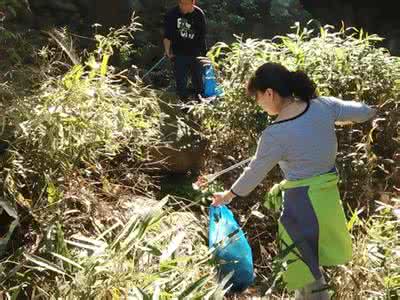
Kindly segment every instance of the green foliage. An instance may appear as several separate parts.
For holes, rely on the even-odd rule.
[[[259,66],[268,61],[281,63],[291,70],[303,70],[317,83],[319,94],[335,96],[345,99],[357,99],[380,108],[380,119],[371,126],[367,124],[338,129],[341,145],[338,161],[340,169],[343,173],[343,183],[345,187],[345,193],[350,192],[351,197],[364,201],[370,199],[378,181],[385,186],[393,186],[395,181],[389,174],[395,172],[394,159],[400,146],[398,138],[399,134],[397,123],[400,117],[398,112],[400,88],[396,79],[400,74],[400,61],[398,57],[392,57],[384,48],[376,48],[375,44],[381,40],[378,36],[365,34],[362,30],[344,29],[335,32],[331,26],[326,26],[317,34],[296,24],[294,33],[268,40],[243,39],[238,37],[237,42],[232,44],[219,43],[211,49],[209,55],[219,71],[221,82],[226,94],[223,100],[211,107],[203,106],[196,111],[204,120],[203,124],[204,132],[212,138],[215,151],[247,157],[252,154],[258,136],[271,119],[261,112],[254,100],[245,95],[245,84],[249,77]],[[384,161],[389,158],[393,164]],[[387,139],[395,142],[386,143]],[[378,166],[383,166],[384,170]]]
[[[22,64],[24,58],[28,57],[31,53],[32,49],[32,45],[30,44],[29,37],[25,36],[28,34],[17,33],[2,26],[0,20],[0,53],[5,56],[2,58],[3,62],[1,69],[6,71],[10,71],[10,65]]]
[[[66,31],[53,31],[48,33],[62,50],[62,54],[47,46],[40,53],[48,68],[44,74],[45,80],[37,83],[38,88],[22,98],[15,95],[9,106],[4,106],[0,139],[9,145],[7,152],[0,157],[0,177],[2,197],[0,210],[15,218],[12,229],[18,224],[29,239],[6,259],[0,262],[0,289],[4,297],[35,297],[49,299],[116,299],[130,297],[148,299],[173,299],[180,298],[201,299],[225,293],[214,281],[214,270],[205,241],[204,224],[190,212],[184,211],[177,212],[164,208],[167,199],[157,204],[156,200],[141,203],[135,193],[145,194],[152,181],[140,170],[148,158],[147,150],[160,140],[160,116],[159,99],[153,90],[143,86],[140,81],[132,81],[125,76],[125,71],[118,73],[109,64],[109,58],[117,48],[130,49],[126,42],[138,25],[133,22],[131,26],[112,31],[106,36],[96,35],[99,49],[80,58],[71,46]],[[11,236],[7,234],[6,239],[0,240],[1,256]],[[2,88],[11,89],[13,85],[2,84]],[[60,59],[73,62],[71,66]],[[131,186],[123,186],[127,180]],[[127,205],[123,210],[119,205]]]
[[[27,1],[19,0],[0,0],[0,13],[3,9],[9,11],[12,15],[16,16],[18,11],[18,10],[23,9],[27,7]]]
[[[199,216],[189,212],[165,209],[166,199],[160,203],[141,203],[131,192],[144,191],[151,182],[139,169],[147,158],[146,149],[159,141],[160,131],[159,99],[153,91],[127,78],[124,72],[117,74],[108,61],[117,47],[125,54],[132,50],[127,42],[138,24],[133,21],[132,25],[110,32],[108,36],[97,35],[98,50],[80,58],[64,41],[65,33],[51,35],[63,50],[62,54],[45,47],[41,53],[47,69],[40,75],[46,80],[37,82],[31,94],[20,98],[10,83],[0,83],[2,101],[5,93],[9,102],[1,101],[0,142],[6,141],[10,146],[7,154],[0,157],[0,179],[2,196],[0,212],[6,211],[16,219],[10,228],[14,230],[19,223],[16,206],[23,212],[21,220],[26,244],[0,263],[0,295],[11,298],[36,296],[45,299],[117,299],[130,297],[145,299],[188,299],[221,298],[225,292],[214,281],[214,270],[206,244],[205,224]],[[342,144],[338,160],[342,175],[345,200],[356,199],[354,206],[362,209],[369,219],[353,214],[349,224],[356,241],[354,261],[347,266],[328,270],[338,298],[353,299],[356,290],[361,299],[372,297],[395,298],[399,290],[398,254],[399,250],[398,235],[399,223],[391,214],[393,207],[373,202],[379,192],[392,192],[400,177],[396,163],[399,156],[399,59],[374,46],[379,37],[348,29],[335,32],[329,27],[322,28],[318,34],[297,26],[295,33],[272,40],[255,40],[239,38],[231,45],[218,43],[209,54],[217,68],[226,93],[225,99],[214,106],[200,105],[193,110],[202,120],[202,131],[211,141],[211,155],[218,154],[225,164],[228,154],[240,159],[252,155],[258,135],[271,120],[245,94],[245,82],[254,70],[265,61],[281,62],[292,70],[303,69],[318,83],[320,94],[364,100],[381,108],[380,116],[371,124],[337,129]],[[256,21],[263,17],[257,0],[204,3],[205,8],[213,8],[222,21],[215,29],[233,22],[239,28],[249,14]],[[191,204],[208,206],[211,193],[223,189],[217,182],[205,193],[192,190],[191,180],[181,185],[164,183],[162,191],[193,200]],[[257,270],[268,270],[269,295],[281,296],[286,293],[274,278],[281,266]],[[73,66],[62,61],[66,53]],[[240,14],[228,13],[239,7]],[[0,242],[1,252],[5,245],[3,238]],[[122,185],[128,179],[130,187]]]
[[[59,238],[51,243],[59,246],[43,251],[41,256],[25,254],[26,265],[22,265],[23,270],[10,279],[21,283],[30,279],[35,296],[50,299],[121,299],[131,297],[135,299],[175,299],[187,297],[191,299],[200,299],[221,295],[225,292],[214,282],[214,269],[209,251],[204,242],[203,224],[192,213],[183,211],[175,212],[163,207],[169,200],[166,198],[154,206],[130,208],[132,212],[137,211],[125,222],[118,222],[94,238],[88,238],[81,235],[75,235],[69,240],[63,238],[62,231],[57,230]],[[9,296],[16,291],[3,289]]]
[[[9,203],[25,208],[37,228],[31,237],[42,236],[34,253],[21,247],[11,259],[1,263],[1,273],[12,270],[15,265],[14,261],[21,261],[17,268],[21,271],[0,279],[1,290],[9,296],[36,294],[38,297],[72,299],[82,298],[101,299],[116,297],[140,296],[146,299],[154,297],[165,299],[189,297],[198,299],[224,292],[213,282],[214,268],[209,262],[210,256],[199,228],[204,226],[189,212],[161,211],[165,201],[153,208],[138,207],[125,225],[119,218],[116,224],[106,227],[96,218],[90,232],[97,230],[98,240],[71,236],[81,220],[92,219],[92,206],[100,206],[105,194],[115,198],[117,187],[109,176],[116,175],[129,177],[134,186],[129,192],[146,187],[152,183],[133,166],[142,164],[148,157],[146,150],[159,141],[160,129],[158,98],[155,93],[138,82],[129,80],[123,72],[117,74],[109,64],[109,59],[116,48],[130,49],[126,41],[134,31],[137,24],[133,22],[131,26],[112,31],[106,36],[96,35],[99,49],[80,59],[66,41],[67,32],[53,32],[49,33],[73,64],[66,72],[50,73],[32,94],[22,98],[16,97],[11,106],[5,107],[1,139],[7,141],[11,147],[1,161],[1,181],[2,193]],[[40,52],[51,67],[60,63],[48,47]],[[126,165],[129,160],[132,167],[121,170]]]
[[[214,42],[219,40],[232,41],[233,37],[233,34],[243,34],[247,35],[251,34],[254,24],[263,22],[262,17],[267,14],[267,8],[265,3],[256,0],[236,1],[228,1],[224,0],[219,2],[211,1],[201,1],[199,4],[202,9],[204,9],[207,15],[209,28],[209,40]],[[227,30],[221,31],[220,29],[224,28]]]
[[[74,65],[66,74],[59,76],[50,76],[32,96],[21,98],[16,98],[10,107],[6,108],[2,121],[10,126],[14,137],[10,140],[11,148],[8,158],[3,160],[1,173],[3,193],[14,199],[19,193],[35,201],[39,197],[48,182],[61,181],[77,167],[83,164],[87,166],[96,166],[100,160],[110,160],[127,147],[135,159],[140,160],[144,158],[143,147],[156,142],[159,137],[159,126],[158,122],[159,110],[155,94],[137,82],[130,81],[122,74],[115,74],[108,69],[108,60],[112,52],[112,47],[119,46],[121,35],[127,36],[133,29],[124,28],[110,35],[110,41],[106,42],[107,38],[98,36],[99,44],[98,50],[89,56],[85,62]]]
[[[336,290],[335,298],[340,299],[397,299],[400,294],[400,281],[399,268],[400,258],[399,253],[400,249],[399,236],[400,222],[393,214],[395,206],[399,204],[399,199],[392,199],[393,206],[380,202],[372,217],[365,220],[357,216],[353,229],[355,241],[353,248],[354,252],[353,259],[349,265],[343,266],[338,269],[332,270],[331,277]]]
[[[195,112],[202,120],[202,131],[211,139],[211,149],[220,156],[232,155],[241,159],[251,156],[259,135],[272,119],[261,113],[254,100],[246,96],[245,87],[247,80],[258,67],[268,61],[281,63],[291,70],[303,70],[317,83],[319,94],[363,101],[378,108],[378,117],[371,123],[336,128],[340,146],[337,163],[341,177],[341,190],[348,214],[352,208],[362,209],[364,216],[353,215],[349,223],[355,237],[354,260],[349,266],[328,271],[335,285],[334,290],[338,299],[362,299],[376,296],[380,299],[388,299],[398,294],[398,260],[396,255],[398,247],[398,222],[394,218],[388,205],[382,206],[373,200],[381,198],[382,193],[395,194],[400,182],[398,163],[400,145],[399,130],[400,115],[399,104],[400,88],[397,79],[400,74],[400,61],[398,57],[390,56],[386,50],[375,46],[380,39],[375,35],[365,34],[362,30],[346,29],[335,31],[329,25],[323,28],[317,33],[296,24],[294,33],[268,40],[260,40],[237,38],[237,42],[230,45],[221,42],[212,48],[209,55],[218,71],[218,77],[225,91],[225,97],[212,106],[204,105],[196,107]],[[272,269],[274,276],[267,276],[266,282],[272,283],[271,277],[276,279],[268,291],[269,295],[284,293],[278,279],[281,267],[278,260],[278,266]],[[273,171],[260,194],[265,193],[271,181],[276,175]],[[257,192],[251,195],[248,200],[252,199]]]

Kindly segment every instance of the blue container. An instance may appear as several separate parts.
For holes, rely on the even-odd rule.
[[[225,206],[221,206],[217,207],[211,206],[209,213],[209,248],[214,250],[215,255],[218,265],[218,273],[220,281],[232,272],[232,276],[225,287],[231,286],[229,292],[242,292],[253,283],[254,279],[253,261],[251,248],[242,230],[236,221],[231,211]]]
[[[203,71],[204,97],[208,98],[209,97],[215,97],[223,95],[223,91],[222,90],[218,85],[215,74],[214,70],[211,64],[204,66],[204,67]]]

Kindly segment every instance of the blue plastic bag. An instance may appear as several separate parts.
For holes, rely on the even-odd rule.
[[[204,66],[203,76],[204,92],[204,97],[208,98],[209,97],[215,97],[223,95],[223,91],[222,90],[218,85],[215,74],[214,70],[211,64],[209,64]]]
[[[220,281],[232,272],[234,273],[227,283],[226,287],[232,285],[229,292],[239,292],[244,291],[247,287],[251,285],[254,279],[253,268],[253,261],[251,248],[242,230],[234,218],[233,213],[225,206],[213,207],[215,206],[210,206],[209,217],[209,248],[213,250],[215,249],[215,256],[217,260],[218,266],[219,279]]]

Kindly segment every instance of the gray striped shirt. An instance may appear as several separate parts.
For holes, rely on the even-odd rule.
[[[375,110],[363,103],[352,101],[346,101],[331,97],[319,97],[312,100],[303,113],[291,119],[280,121],[272,124],[264,130],[259,140],[257,150],[254,157],[237,181],[233,185],[231,190],[235,195],[244,196],[250,193],[265,177],[277,163],[283,172],[285,179],[292,180],[302,179],[329,172],[334,167],[337,151],[337,140],[335,132],[335,122],[342,122],[349,121],[359,123],[367,121],[375,115]]]

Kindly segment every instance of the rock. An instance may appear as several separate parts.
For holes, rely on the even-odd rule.
[[[150,151],[152,166],[161,170],[162,172],[184,174],[188,172],[197,173],[205,163],[205,154],[208,144],[208,140],[198,134],[197,131],[199,129],[190,112],[182,112],[180,107],[176,105],[177,97],[173,94],[169,94],[165,92],[162,96],[164,101],[159,104],[163,115],[160,120],[162,136],[162,144],[151,148]]]
[[[204,141],[201,146],[198,145],[184,149],[174,148],[172,145],[166,146],[153,147],[150,151],[153,163],[152,164],[153,167],[157,167],[163,172],[180,174],[184,174],[189,172],[197,174],[204,165],[205,161],[205,153],[208,142]]]

